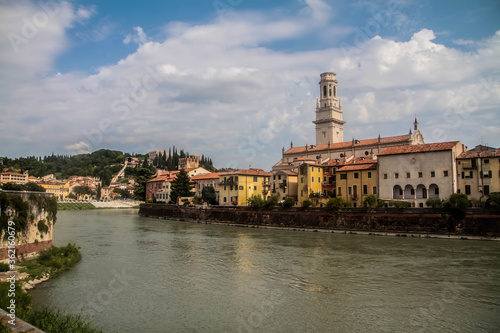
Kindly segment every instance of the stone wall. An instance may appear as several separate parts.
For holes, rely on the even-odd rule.
[[[28,212],[27,225],[25,229],[21,231],[18,226],[14,225],[17,232],[15,237],[16,243],[16,256],[22,255],[25,258],[35,255],[38,251],[52,247],[52,242],[53,228],[54,222],[46,210],[41,207],[35,201],[29,200],[31,199],[53,195],[49,193],[20,191],[1,191],[8,195],[19,195],[23,200],[29,204]],[[1,230],[0,241],[0,260],[4,260],[8,258],[8,250],[9,244],[8,235],[6,235],[7,227],[5,230]],[[8,220],[13,220],[17,213],[12,207],[8,207],[1,212],[3,216],[7,215]],[[47,231],[42,231],[41,223],[45,224]]]
[[[428,208],[396,209],[392,208],[345,208],[338,212],[333,212],[323,208],[315,208],[306,210],[294,208],[286,210],[279,208],[269,211],[260,211],[250,210],[246,207],[222,208],[217,207],[199,208],[189,208],[158,204],[141,204],[139,212],[141,216],[164,218],[226,222],[255,225],[284,227],[289,228],[303,228],[374,232],[440,234],[491,236],[500,236],[500,211],[471,210],[463,221],[455,221],[452,217],[441,210]]]

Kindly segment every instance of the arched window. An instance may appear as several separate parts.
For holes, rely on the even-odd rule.
[[[439,187],[435,184],[431,184],[429,187],[429,192],[428,190],[429,198],[439,198]]]
[[[404,198],[407,199],[413,199],[415,198],[415,194],[414,189],[412,185],[406,185],[405,187],[404,194]]]
[[[335,85],[334,87],[334,97],[336,97],[337,96],[336,87]]]
[[[327,97],[327,89],[326,85],[324,86],[323,87],[323,93],[324,97]]]
[[[419,199],[427,199],[427,190],[424,185],[420,184],[417,187],[416,198]]]
[[[393,199],[402,199],[403,197],[403,191],[401,187],[402,186],[396,185],[393,188]]]

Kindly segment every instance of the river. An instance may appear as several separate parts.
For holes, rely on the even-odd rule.
[[[53,239],[54,245],[61,246],[71,242],[81,247],[82,261],[73,269],[37,287],[32,292],[35,307],[48,306],[91,318],[94,325],[106,332],[443,332],[497,332],[500,328],[500,242],[371,236],[247,228],[163,220],[139,217],[136,210],[59,211]]]

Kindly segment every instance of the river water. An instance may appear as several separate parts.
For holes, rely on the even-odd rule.
[[[91,318],[94,325],[106,332],[494,332],[500,330],[500,242],[370,236],[246,228],[163,220],[139,217],[136,210],[59,211],[54,233],[54,245],[61,246],[71,242],[81,247],[82,261],[73,269],[37,287],[32,293],[35,307],[48,306]]]

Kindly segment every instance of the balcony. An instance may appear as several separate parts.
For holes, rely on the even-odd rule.
[[[270,181],[266,180],[262,182],[262,185],[265,187],[269,187],[270,185]]]
[[[219,181],[219,186],[226,186],[224,185],[229,186],[233,185],[234,186],[238,186],[238,182],[237,180],[229,179],[225,180],[227,181]]]

